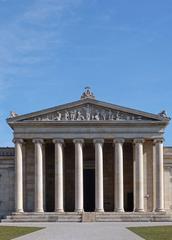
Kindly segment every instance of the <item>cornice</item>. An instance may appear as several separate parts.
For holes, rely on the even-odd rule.
[[[45,122],[41,121],[35,122],[37,121],[18,122],[10,122],[9,124],[12,128],[19,127],[47,127],[45,128],[52,127],[130,127],[145,127],[158,126],[163,127],[165,128],[168,124],[170,122],[166,121],[122,121],[96,121],[91,120],[93,121],[43,121]]]

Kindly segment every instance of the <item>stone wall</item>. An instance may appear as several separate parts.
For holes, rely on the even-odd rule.
[[[165,147],[164,150],[164,187],[165,203],[165,209],[168,211],[172,211],[172,147]]]
[[[103,149],[103,156],[104,160],[103,164],[104,164],[103,170],[104,178],[104,210],[107,211],[114,211],[114,195],[115,197],[114,190],[114,164],[115,161],[114,156],[114,148],[112,143],[105,143]],[[94,154],[94,150],[93,148],[93,152]]]
[[[14,200],[15,196],[14,189],[14,149],[12,148],[0,148],[0,217],[2,217],[14,211]]]
[[[133,203],[134,199],[133,192],[133,147],[132,143],[124,143],[123,147],[124,157],[124,192],[124,207],[125,211],[133,211]]]
[[[31,140],[28,140],[25,145],[24,148],[24,153],[23,151],[24,159],[24,210],[29,212],[34,210],[34,196],[35,176],[34,151],[34,145]]]
[[[64,149],[64,203],[65,201],[64,205],[65,211],[74,211],[75,207],[75,151],[74,144],[71,142],[67,143],[66,142]]]

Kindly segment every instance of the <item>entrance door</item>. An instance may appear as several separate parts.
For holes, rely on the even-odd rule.
[[[131,212],[133,211],[133,206],[134,208],[133,203],[133,192],[128,192],[127,195],[127,204],[126,211]]]
[[[88,212],[92,212],[95,211],[95,169],[84,169],[84,211]]]

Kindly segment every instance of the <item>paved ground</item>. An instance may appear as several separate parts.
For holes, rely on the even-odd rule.
[[[143,239],[128,230],[127,227],[132,226],[153,226],[172,225],[172,223],[142,223],[136,222],[138,223],[19,223],[15,224],[11,223],[4,223],[0,224],[0,226],[33,226],[44,227],[46,228],[37,232],[26,235],[22,237],[16,238],[16,240],[139,240]]]

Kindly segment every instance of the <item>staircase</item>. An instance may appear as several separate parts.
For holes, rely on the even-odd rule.
[[[162,212],[163,213],[151,212],[147,213],[129,212],[120,213],[114,212],[105,212],[101,213],[89,212],[80,213],[72,212],[57,213],[53,212],[37,213],[32,212],[26,213],[12,213],[9,217],[8,215],[5,219],[1,219],[1,222],[172,222],[172,213]]]
[[[171,222],[172,220],[172,214],[164,212],[160,213],[154,212],[144,213],[134,212],[126,212],[122,213],[112,212],[106,212],[102,213],[97,213],[96,216],[96,221],[99,222]]]
[[[49,212],[43,213],[33,213],[35,212],[29,213],[31,212],[27,213],[26,212],[24,213],[12,213],[9,217],[8,215],[5,219],[1,219],[1,222],[81,222],[82,220],[82,214],[73,212],[67,213],[68,212],[62,213],[53,213],[55,212],[47,213]]]

